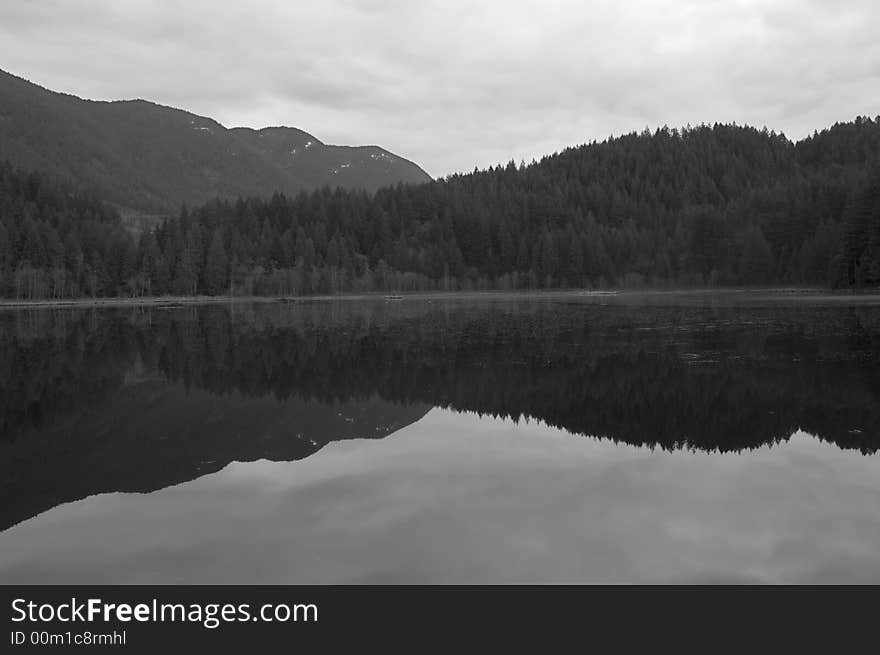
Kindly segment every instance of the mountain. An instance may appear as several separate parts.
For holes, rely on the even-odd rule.
[[[305,188],[318,188],[325,186],[374,190],[380,187],[392,185],[399,181],[414,183],[430,181],[430,177],[415,165],[377,146],[362,146],[358,147],[327,145],[302,130],[286,127],[268,127],[260,130],[245,128],[235,128],[229,131],[245,146],[259,153],[290,179],[295,180]]]
[[[303,194],[241,199],[219,198],[182,212],[154,229],[128,234],[81,192],[63,192],[65,185],[47,176],[0,163],[0,296],[29,299],[124,295],[209,294],[288,296],[345,292],[567,288],[649,288],[793,285],[857,288],[880,287],[880,118],[858,117],[794,142],[781,134],[733,124],[643,131],[571,148],[527,165],[508,164],[426,183],[380,187],[375,193],[325,187]],[[230,137],[261,157],[299,172],[296,157],[320,147],[302,132],[269,129],[258,132],[239,129]],[[346,177],[355,166],[353,161],[332,175]],[[366,159],[378,161],[381,153],[365,151]]]
[[[880,119],[857,117],[796,142],[770,130],[720,124],[634,133],[568,149],[527,165],[510,164],[445,178],[429,184],[384,188],[373,194],[317,191],[294,198],[210,203],[164,225],[141,244],[143,283],[134,293],[222,293],[284,295],[373,290],[398,291],[616,287],[639,288],[787,285],[870,287],[880,286]],[[201,248],[188,267],[163,268],[163,262],[186,262],[186,252],[194,246]]]
[[[376,146],[355,147],[327,145],[306,132],[293,128],[275,127],[258,130],[243,128],[228,129],[213,119],[142,100],[116,101],[93,101],[51,91],[0,70],[0,157],[19,167],[40,171],[80,188],[94,189],[101,197],[124,208],[145,212],[177,211],[182,203],[199,204],[216,197],[271,196],[275,191],[292,194],[325,186],[374,190],[384,185],[428,182],[431,178],[418,165]]]

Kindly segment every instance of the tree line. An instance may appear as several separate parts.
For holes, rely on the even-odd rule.
[[[18,298],[61,298],[117,294],[137,264],[137,243],[122,226],[118,212],[100,200],[96,195],[50,180],[43,173],[18,171],[8,162],[0,162],[0,296]]]
[[[0,291],[5,297],[32,298],[115,295],[137,296],[170,294],[295,295],[337,292],[562,288],[646,288],[780,284],[863,287],[880,284],[880,119],[857,117],[794,143],[781,134],[733,124],[649,130],[568,149],[534,162],[492,167],[427,183],[383,188],[374,193],[327,188],[294,196],[213,201],[187,209],[137,236],[124,229],[117,213],[91,195],[64,190],[38,173],[17,171],[7,163],[0,168]]]

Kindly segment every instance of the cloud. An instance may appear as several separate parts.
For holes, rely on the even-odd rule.
[[[880,44],[875,37],[880,21],[880,6],[871,1],[718,0],[636,1],[514,0],[479,3],[383,0],[328,0],[322,3],[224,2],[157,3],[140,0],[87,0],[80,2],[11,0],[0,6],[0,41],[4,54],[3,68],[51,88],[99,99],[142,97],[214,117],[227,125],[295,125],[330,143],[376,143],[417,161],[435,176],[500,162],[535,158],[570,145],[651,126],[724,121],[765,125],[797,137],[858,114],[880,114]]]

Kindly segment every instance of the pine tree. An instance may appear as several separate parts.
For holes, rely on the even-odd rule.
[[[223,294],[228,288],[228,282],[229,278],[228,267],[229,262],[224,243],[222,230],[218,230],[214,232],[207,254],[205,266],[205,283],[207,292],[211,294]]]
[[[770,247],[760,228],[753,226],[747,230],[743,237],[742,250],[738,267],[740,279],[747,284],[767,284],[772,278],[774,263]]]

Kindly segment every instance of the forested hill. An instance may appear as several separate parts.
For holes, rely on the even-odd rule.
[[[356,147],[328,146],[310,134],[294,128],[228,129],[211,119],[143,100],[99,102],[53,92],[0,70],[0,157],[26,169],[38,170],[81,187],[94,188],[104,199],[141,212],[177,212],[182,203],[197,204],[215,197],[269,196],[276,191],[294,193],[327,185],[371,190],[399,182],[421,183],[431,179],[420,167],[377,146]]]
[[[117,294],[137,267],[137,246],[131,234],[122,227],[118,212],[95,196],[55,182],[36,172],[27,173],[15,169],[7,162],[0,162],[0,297],[29,298],[54,298]]]
[[[216,200],[182,214],[130,244],[112,242],[107,251],[66,249],[62,258],[46,244],[70,243],[71,221],[53,227],[51,212],[41,214],[39,201],[23,197],[14,171],[7,171],[5,223],[7,250],[3,265],[6,295],[37,287],[36,297],[51,287],[38,285],[60,267],[70,284],[61,288],[60,295],[95,294],[219,293],[280,295],[345,291],[581,287],[647,287],[800,284],[842,287],[877,286],[880,277],[880,119],[857,118],[795,143],[774,132],[730,125],[647,131],[573,148],[525,166],[507,165],[423,184],[383,188],[374,193],[324,189],[291,197],[277,194],[265,199]],[[37,286],[20,285],[16,276],[27,265]]]

